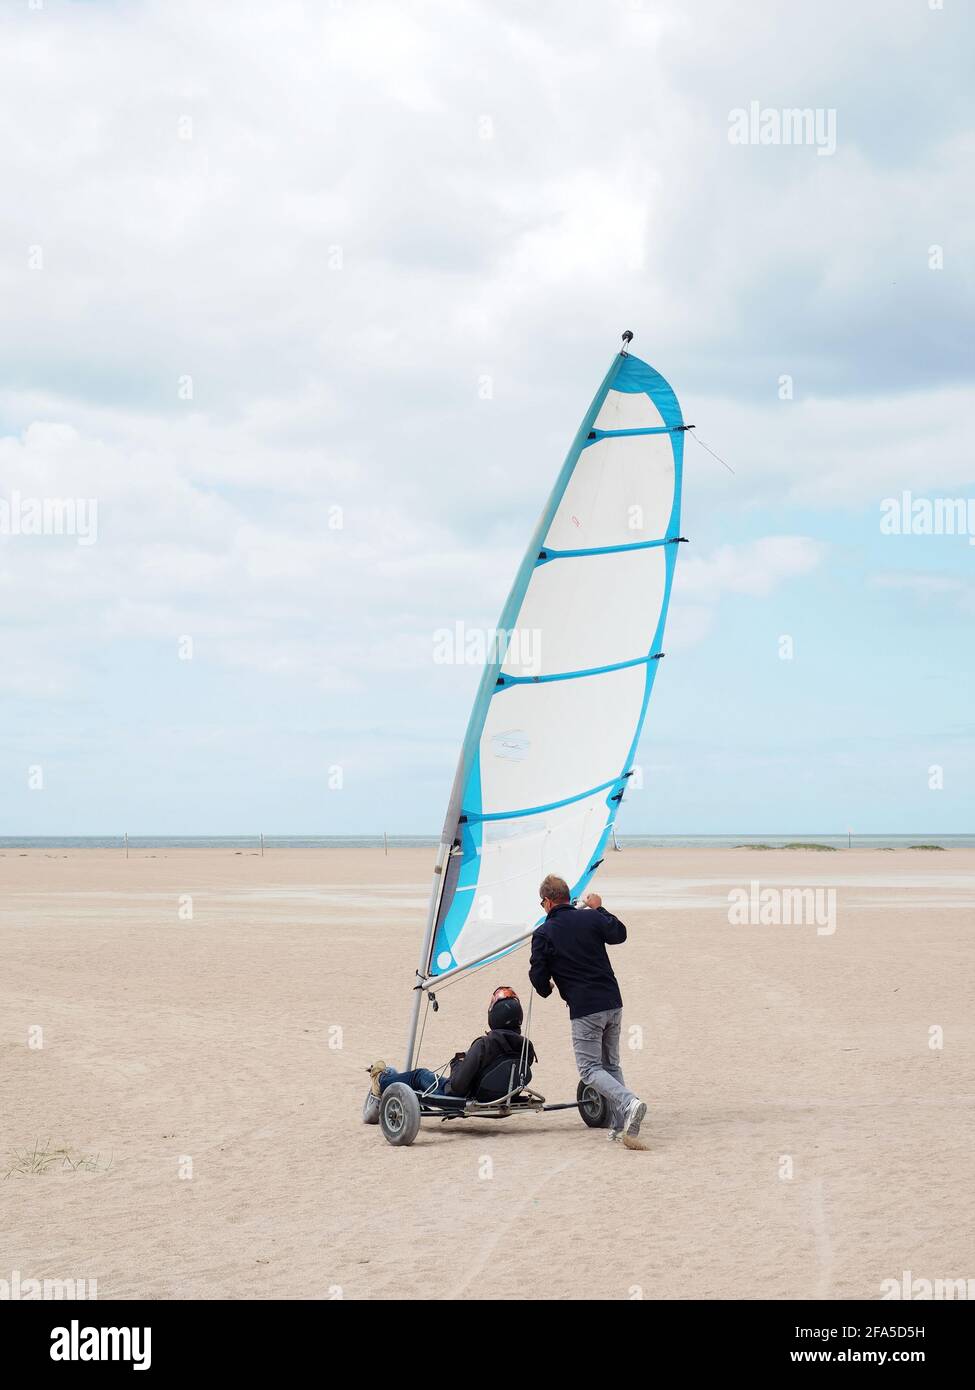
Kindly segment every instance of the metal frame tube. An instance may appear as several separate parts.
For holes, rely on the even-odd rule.
[[[537,927],[537,925],[526,930],[512,940],[494,947],[489,951],[472,961],[456,967],[437,976],[425,976],[422,981],[422,988],[433,986],[439,988],[448,982],[452,982],[461,975],[476,968],[493,957],[509,952],[524,944],[530,939]]]
[[[429,959],[438,910],[444,884],[444,867],[451,847],[447,842],[441,841],[434,872],[434,880],[425,932],[423,938],[414,987],[414,996],[406,1052],[406,1062],[403,1070],[408,1072],[413,1070],[419,1016],[425,982],[424,976],[429,964]]]

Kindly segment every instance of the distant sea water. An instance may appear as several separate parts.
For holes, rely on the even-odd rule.
[[[617,835],[621,848],[731,848],[739,846],[764,845],[775,848],[796,843],[822,845],[837,849],[847,848],[851,842],[847,835],[803,833],[785,835]],[[130,850],[175,848],[200,849],[253,850],[260,847],[260,836],[128,836]],[[946,849],[975,847],[975,834],[937,834],[930,831],[909,835],[853,834],[852,848],[889,849],[936,845]],[[0,849],[122,849],[125,842],[122,835],[110,836],[48,836],[0,837]],[[385,838],[381,834],[353,836],[264,836],[265,849],[318,849],[383,848]],[[386,842],[390,848],[433,848],[439,843],[436,836],[390,836]]]

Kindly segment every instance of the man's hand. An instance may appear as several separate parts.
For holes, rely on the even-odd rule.
[[[594,909],[598,908],[602,906],[602,898],[597,894],[591,891],[584,899],[585,906]]]

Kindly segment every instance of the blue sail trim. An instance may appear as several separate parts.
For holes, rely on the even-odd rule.
[[[677,537],[668,537],[649,541],[628,543],[598,547],[561,550],[545,547],[539,554],[536,564],[536,568],[553,560],[649,549],[677,543]]]
[[[613,382],[613,390],[633,394],[644,392],[649,396],[664,422],[675,434],[675,445],[677,441],[678,427],[684,424],[680,407],[675,394],[667,381],[648,364],[633,356],[622,358],[622,364]]]
[[[663,653],[652,653],[644,656],[602,666],[540,676],[519,676],[503,675],[498,677],[497,690],[519,685],[535,685],[559,681],[570,680],[603,674],[644,664],[660,657]]]
[[[452,946],[470,913],[470,895],[475,892],[479,875],[482,844],[481,818],[478,814],[481,802],[480,764],[476,758],[468,783],[468,793],[471,809],[458,824],[458,835],[461,860],[460,872],[452,900],[436,934],[427,968],[430,974],[441,974],[453,964]],[[438,963],[442,956],[444,961],[442,965]]]
[[[624,437],[665,434],[672,433],[678,427],[665,425],[650,427],[639,427],[615,430],[605,430],[595,429],[591,431],[586,443],[590,445],[601,440]]]
[[[553,520],[581,454],[591,441],[588,437],[609,391],[648,394],[671,436],[675,471],[674,499],[666,536],[678,537],[682,487],[683,417],[674,391],[660,374],[636,357],[616,355],[579,428],[534,533],[499,619],[498,630],[512,631]],[[479,874],[483,823],[479,758],[479,744],[491,699],[497,693],[503,655],[485,665],[462,748],[460,773],[467,818],[452,830],[463,861],[452,901],[437,926],[427,968],[430,981],[440,975],[458,972],[452,949],[468,918]],[[635,756],[659,663],[647,659],[644,699],[625,763],[619,776],[606,784],[608,820],[582,875],[570,888],[573,898],[582,895],[604,853],[622,800],[614,789],[624,787]],[[667,551],[665,590],[650,652],[659,652],[669,604],[678,545]],[[517,947],[509,947],[491,958],[496,960]]]
[[[541,814],[582,801],[595,795],[600,791],[618,787],[621,779],[614,778],[580,793],[546,804],[504,812],[476,813],[465,813],[468,819],[489,822],[521,818]]]

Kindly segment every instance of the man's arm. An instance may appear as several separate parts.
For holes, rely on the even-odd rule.
[[[584,900],[586,906],[595,911],[598,916],[598,925],[603,939],[606,944],[621,944],[627,940],[627,932],[624,924],[606,910],[602,905],[602,898],[597,893],[590,893]]]
[[[471,1045],[467,1052],[451,1065],[449,1076],[449,1088],[452,1095],[466,1097],[473,1091],[483,1064],[484,1039],[479,1037]]]
[[[621,944],[627,940],[627,930],[624,924],[604,908],[600,906],[596,911],[599,918],[603,937],[606,944]]]
[[[550,996],[552,991],[550,960],[550,944],[547,934],[540,929],[533,934],[529,970],[530,981],[536,992],[542,998]]]

